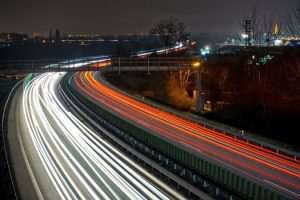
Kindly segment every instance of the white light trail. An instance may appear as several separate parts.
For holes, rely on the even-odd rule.
[[[44,67],[47,68],[55,68],[59,66],[61,68],[70,68],[68,67],[76,68],[81,67],[85,65],[88,65],[97,63],[102,62],[111,61],[111,60],[110,56],[92,56],[94,57],[81,58],[65,61],[64,61],[59,64],[50,64]]]
[[[59,98],[56,89],[61,77],[60,73],[47,73],[34,77],[24,88],[22,106],[24,110],[24,118],[27,125],[29,135],[34,145],[34,148],[38,155],[40,161],[61,199],[168,199],[169,197],[132,169],[111,152],[115,152],[114,147],[108,145],[94,132],[71,113],[66,108]]]

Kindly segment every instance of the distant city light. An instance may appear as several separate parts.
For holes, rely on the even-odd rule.
[[[274,45],[277,46],[282,46],[283,44],[283,40],[277,39],[278,40],[274,40]]]
[[[199,50],[201,51],[201,55],[204,56],[210,53],[210,47],[209,46],[205,46],[204,49]]]
[[[197,42],[196,41],[192,41],[191,44],[193,46],[197,44]]]
[[[192,65],[193,67],[197,68],[202,64],[199,62],[196,62],[192,63]]]
[[[241,35],[243,39],[246,39],[250,36],[247,34],[243,34]]]

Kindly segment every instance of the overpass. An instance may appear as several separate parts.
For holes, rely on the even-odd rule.
[[[194,64],[200,62],[199,58],[195,57],[157,57],[153,58],[147,57],[148,58],[140,57],[117,57],[113,58],[107,57],[88,57],[86,58],[73,59],[61,60],[30,60],[4,61],[0,62],[0,73],[3,74],[33,73],[54,72],[64,72],[87,71],[113,71],[117,72],[128,71],[147,71],[148,73],[151,71],[159,71],[178,70],[191,69]]]

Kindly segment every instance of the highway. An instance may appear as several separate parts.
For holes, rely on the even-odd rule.
[[[193,152],[196,152],[198,156],[206,159],[225,167],[261,184],[280,192],[288,196],[292,199],[300,199],[300,163],[287,157],[277,155],[268,151],[259,149],[258,147],[239,140],[234,140],[233,138],[183,119],[152,107],[119,93],[105,85],[103,81],[98,79],[97,72],[78,72],[70,78],[69,83],[73,83],[78,91],[82,93],[85,97],[97,102],[99,106],[108,108],[134,125],[142,128],[166,140],[188,149]]]
[[[18,128],[17,132],[19,139],[9,145],[21,145],[21,155],[11,155],[14,157],[18,156],[23,159],[36,195],[34,198],[30,194],[26,194],[26,190],[32,192],[32,187],[23,183],[19,183],[25,180],[16,177],[19,187],[25,187],[20,189],[23,199],[39,198],[37,199],[169,199],[170,197],[165,191],[171,192],[173,197],[176,197],[177,193],[168,188],[163,191],[160,190],[157,185],[153,185],[149,180],[144,178],[142,173],[147,173],[136,165],[103,139],[69,111],[60,98],[57,88],[60,81],[64,74],[58,73],[44,73],[25,80],[24,86],[20,88],[15,104],[18,105],[13,114],[17,117],[16,124],[9,124]],[[179,194],[176,198],[183,198]]]

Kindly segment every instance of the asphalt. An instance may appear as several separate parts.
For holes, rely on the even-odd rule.
[[[115,156],[114,151],[114,147],[108,145],[104,145],[104,141],[77,118],[71,114],[66,106],[57,98],[57,85],[62,77],[57,73],[41,74],[34,78],[23,91],[23,86],[18,90],[12,102],[12,107],[9,113],[8,133],[9,149],[11,155],[12,167],[21,199],[143,199],[169,199],[168,195],[166,194]]]
[[[59,199],[57,193],[49,179],[45,170],[41,166],[42,164],[34,148],[34,146],[27,134],[28,134],[27,128],[23,117],[24,115],[22,107],[22,103],[23,87],[19,87],[14,97],[13,97],[10,109],[8,116],[8,131],[7,135],[8,143],[8,149],[10,153],[11,165],[16,183],[21,199],[25,200],[46,199]]]
[[[151,132],[156,135],[196,154],[200,157],[207,159],[219,165],[230,169],[250,179],[288,195],[291,195],[292,198],[300,198],[300,179],[294,176],[269,166],[261,162],[265,161],[270,162],[269,160],[255,153],[240,148],[236,146],[232,146],[224,141],[215,139],[200,131],[192,131],[175,121],[171,121],[160,116],[159,111],[150,116],[143,111],[137,109],[133,109],[132,105],[128,104],[126,100],[122,101],[120,97],[116,98],[111,98],[105,91],[97,92],[93,87],[89,88],[85,84],[85,88],[91,90],[93,95],[97,94],[100,100],[96,103],[100,106],[104,107],[130,123],[143,129]],[[291,169],[283,164],[275,163],[277,165],[288,170],[290,172],[294,172],[299,175],[299,171]],[[185,134],[185,131],[193,132],[195,134],[202,137],[202,140],[187,134]],[[86,92],[79,89],[80,92],[88,98],[95,102],[94,98],[85,93]],[[243,152],[243,155],[238,154]],[[155,118],[161,118],[158,120]],[[255,162],[253,159],[257,159]],[[84,80],[87,85],[88,83]],[[253,157],[250,159],[249,156]],[[220,143],[222,147],[219,146]]]

